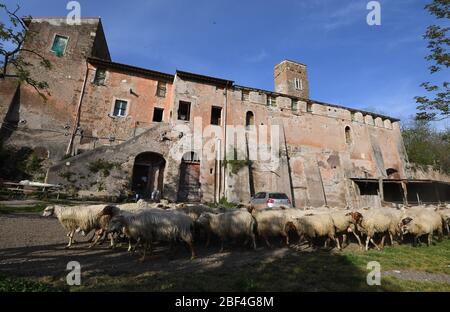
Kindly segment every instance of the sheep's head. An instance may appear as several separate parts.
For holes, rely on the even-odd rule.
[[[411,223],[413,220],[413,218],[409,217],[402,219],[400,223],[400,227],[401,231],[402,234],[406,234],[410,232],[410,229]]]
[[[201,226],[202,227],[209,227],[211,216],[211,214],[206,212],[203,212],[195,222],[197,224]]]
[[[51,206],[47,206],[44,210],[42,216],[47,217],[53,216],[55,211],[55,206],[53,205]]]
[[[355,224],[361,224],[363,217],[361,213],[357,212],[351,212],[344,215],[349,216],[350,216],[352,221],[351,222]]]

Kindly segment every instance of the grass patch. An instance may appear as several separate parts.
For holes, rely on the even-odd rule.
[[[0,292],[44,292],[55,291],[56,289],[46,284],[20,278],[13,278],[2,276],[0,274]]]
[[[46,203],[40,203],[30,206],[21,207],[13,206],[9,206],[1,205],[0,203],[0,214],[4,214],[23,213],[33,213],[42,212],[48,204]]]

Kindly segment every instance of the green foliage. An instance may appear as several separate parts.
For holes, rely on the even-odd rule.
[[[234,149],[232,153],[231,153],[224,159],[223,164],[225,167],[229,168],[231,173],[235,175],[242,169],[251,165],[253,163],[248,159],[238,159],[238,153],[237,149]]]
[[[220,207],[223,208],[227,208],[231,209],[236,208],[236,204],[232,202],[229,202],[227,198],[225,197],[220,198],[220,199],[218,203],[207,203],[208,206],[212,208],[216,208]]]
[[[435,169],[445,173],[450,174],[450,129],[440,132],[431,127],[429,121],[423,120],[413,120],[402,129],[402,133],[406,150],[409,157],[409,161],[415,164],[423,167],[427,166],[431,166]]]
[[[94,161],[89,163],[89,170],[93,173],[97,173],[101,171],[105,177],[109,176],[111,170],[119,166],[118,165],[118,164],[106,161],[102,159],[98,159]]]
[[[42,163],[44,159],[39,157],[31,148],[25,147],[18,149],[7,147],[0,144],[0,175],[7,180],[19,181],[25,179],[43,182],[45,178],[46,173]]]
[[[440,85],[427,82],[420,84],[433,97],[423,96],[416,96],[417,109],[420,111],[417,115],[417,119],[430,120],[442,120],[450,117],[450,90],[448,81],[443,81]],[[428,48],[431,53],[424,58],[433,64],[428,68],[431,74],[439,72],[443,69],[447,69],[450,64],[450,55],[449,51],[450,43],[450,39],[447,35],[450,27],[443,27],[436,25],[430,25],[427,29],[423,37],[428,41]],[[450,19],[450,4],[448,0],[434,0],[424,7],[429,13],[438,19]]]
[[[11,278],[3,276],[0,276],[0,292],[44,292],[55,291],[52,288],[44,284],[40,283],[19,278]]]

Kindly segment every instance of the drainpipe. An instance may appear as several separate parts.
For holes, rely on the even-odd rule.
[[[86,69],[84,79],[77,109],[75,122],[73,128],[69,142],[66,152],[66,156],[72,154],[72,150],[73,144],[77,129],[79,125],[80,119],[81,107],[84,95],[87,80],[89,71],[89,66],[87,60],[86,61]]]
[[[228,94],[228,83],[227,81],[225,88],[225,96],[224,115],[224,142],[223,155],[222,159],[225,159],[226,155],[227,141],[227,114]],[[223,191],[222,195],[224,198],[226,194],[227,184],[227,178],[226,169],[224,165],[223,168]],[[223,161],[220,163],[223,164]]]

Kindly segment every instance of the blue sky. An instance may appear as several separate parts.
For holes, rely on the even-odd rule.
[[[291,59],[307,64],[308,69],[311,99],[385,113],[405,120],[415,112],[414,96],[423,94],[419,84],[426,80],[431,80],[427,70],[428,64],[423,58],[428,52],[422,36],[427,26],[436,22],[425,9],[426,0],[381,0],[382,26],[368,26],[366,22],[368,0],[267,0],[261,1],[207,0],[95,1],[81,0],[81,16],[101,16],[113,61],[115,61],[171,73],[177,69],[234,80],[237,84],[273,90],[273,66],[284,59]],[[43,16],[65,16],[67,1],[55,0],[24,1],[20,0],[0,0],[10,6],[20,3],[22,15]],[[448,126],[448,121],[439,126]]]

